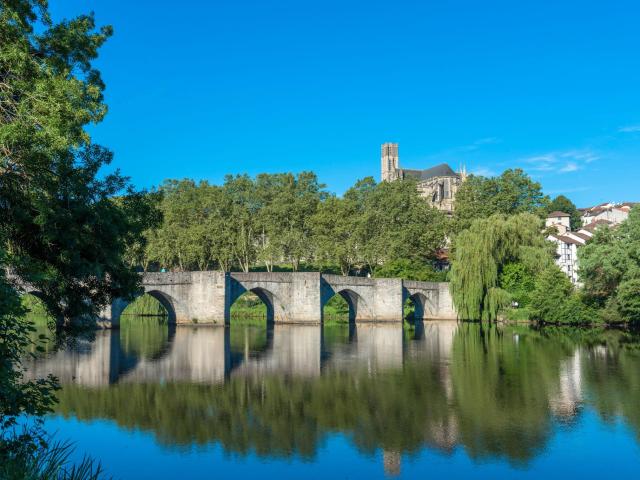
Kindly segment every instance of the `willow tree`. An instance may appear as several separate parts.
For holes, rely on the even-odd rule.
[[[505,266],[517,262],[525,262],[529,265],[538,264],[540,269],[549,266],[552,258],[547,244],[541,233],[541,220],[537,215],[523,213],[509,217],[499,214],[474,221],[469,229],[462,231],[455,239],[451,276],[451,287],[453,300],[459,315],[462,319],[491,321],[497,319],[499,313],[509,305],[511,299],[509,293],[500,287],[500,274]]]

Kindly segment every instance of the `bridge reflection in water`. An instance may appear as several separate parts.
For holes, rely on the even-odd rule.
[[[63,418],[84,421],[112,419],[119,429],[153,432],[154,442],[170,448],[219,445],[241,462],[243,458],[318,460],[327,438],[339,432],[361,453],[376,455],[388,474],[402,474],[403,459],[428,448],[454,460],[463,447],[466,456],[479,461],[496,459],[520,466],[528,465],[551,445],[560,425],[578,425],[583,412],[591,410],[604,418],[619,417],[636,436],[640,430],[640,358],[637,338],[623,332],[605,332],[601,343],[592,335],[582,341],[575,331],[541,330],[507,326],[483,328],[476,324],[436,321],[419,324],[410,330],[394,323],[329,326],[275,325],[269,328],[232,325],[228,327],[134,327],[96,332],[94,340],[77,340],[74,347],[28,362],[28,378],[38,378],[53,372],[63,383],[56,412]]]
[[[324,369],[341,370],[365,369],[371,373],[402,367],[404,356],[437,358],[441,361],[450,353],[457,323],[453,321],[435,321],[416,330],[417,337],[408,344],[402,324],[351,324],[342,328],[348,331],[348,337],[326,349],[324,329],[318,325],[272,325],[264,328],[248,327],[237,332],[244,334],[240,341],[231,342],[233,328],[207,327],[168,326],[168,335],[151,355],[146,355],[131,348],[128,329],[99,330],[91,340],[76,340],[71,348],[58,351],[43,358],[26,360],[26,376],[33,379],[52,374],[58,378],[61,384],[75,384],[94,387],[118,383],[186,382],[209,384],[223,383],[227,378],[235,376],[259,376],[274,374],[309,377],[319,376]],[[265,337],[263,344],[256,349],[255,342],[246,334],[251,330],[263,333]]]

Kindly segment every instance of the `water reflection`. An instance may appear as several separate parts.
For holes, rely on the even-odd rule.
[[[571,426],[589,406],[607,421],[620,417],[638,434],[640,430],[640,353],[629,333],[607,334],[607,338],[581,338],[563,331],[504,328],[480,329],[479,325],[450,322],[428,322],[408,332],[399,325],[316,326],[230,327],[164,328],[165,333],[128,330],[98,331],[93,341],[81,341],[74,347],[33,361],[28,367],[31,378],[54,372],[64,385],[57,412],[85,420],[103,418],[115,420],[121,427],[151,430],[163,445],[176,446],[219,444],[227,451],[243,455],[314,458],[327,435],[337,431],[346,434],[359,451],[371,454],[381,450],[388,473],[400,472],[401,455],[431,448],[448,455],[461,446],[472,459],[496,458],[524,466],[544,450],[559,423]]]

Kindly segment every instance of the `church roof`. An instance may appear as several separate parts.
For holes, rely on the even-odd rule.
[[[403,174],[403,178],[414,178],[420,180],[425,180],[436,177],[457,177],[459,176],[448,164],[444,163],[428,169],[422,170],[418,170],[402,169]]]

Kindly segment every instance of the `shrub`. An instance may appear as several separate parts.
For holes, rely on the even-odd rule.
[[[530,311],[532,319],[548,323],[563,323],[582,324],[591,323],[598,318],[596,312],[591,308],[584,304],[579,294],[575,292],[572,284],[564,273],[554,266],[546,269],[539,275],[535,282],[535,287],[531,295]]]
[[[632,279],[621,283],[618,288],[616,298],[619,311],[623,320],[630,322],[640,322],[640,279]]]

